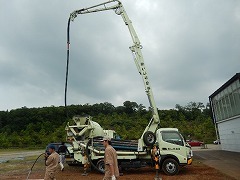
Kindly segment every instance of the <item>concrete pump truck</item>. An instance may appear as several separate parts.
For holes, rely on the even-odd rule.
[[[128,27],[133,43],[130,49],[133,55],[135,63],[139,72],[142,77],[146,93],[150,104],[150,108],[152,112],[152,117],[141,136],[138,140],[120,140],[116,138],[116,132],[112,130],[105,130],[89,116],[82,117],[78,116],[73,117],[73,121],[68,123],[66,127],[67,138],[73,145],[73,150],[74,160],[80,163],[84,164],[88,162],[90,163],[92,167],[101,172],[104,172],[104,148],[100,141],[106,135],[112,138],[112,146],[116,149],[117,153],[119,166],[123,169],[128,168],[139,168],[153,163],[151,155],[153,145],[157,144],[158,148],[158,163],[162,170],[168,175],[174,175],[178,173],[180,166],[191,164],[192,160],[192,152],[191,147],[187,144],[177,128],[159,128],[160,121],[151,86],[149,80],[143,57],[141,50],[142,46],[131,22],[122,4],[119,0],[110,0],[100,4],[74,11],[70,15],[68,25],[76,18],[78,14],[84,14],[100,12],[101,11],[114,10],[116,14],[121,16],[125,24]],[[68,29],[68,55],[69,53],[69,47],[70,43],[69,36],[69,26]]]

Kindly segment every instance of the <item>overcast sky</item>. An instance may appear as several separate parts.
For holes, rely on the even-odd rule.
[[[121,0],[131,20],[143,47],[142,51],[158,109],[167,109],[174,108],[176,104],[185,105],[190,101],[207,103],[210,95],[223,84],[240,70],[240,0],[170,0]],[[0,106],[0,110],[9,110],[23,107],[64,106],[64,92],[66,57],[66,36],[67,22],[69,15],[72,11],[103,2],[99,0],[20,0],[0,0]],[[68,104],[77,104],[109,102],[116,106],[122,105],[125,100],[134,101],[147,107],[149,106],[142,79],[138,72],[129,49],[132,44],[131,38],[127,28],[122,19],[112,11],[78,16],[71,24],[71,30],[70,34],[71,42],[68,95]]]

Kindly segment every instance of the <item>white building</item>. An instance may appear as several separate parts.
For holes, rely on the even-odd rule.
[[[223,150],[231,151],[240,152],[240,73],[237,73],[229,80],[218,89],[211,95],[209,97],[210,102],[212,109],[214,122],[218,130],[219,135],[222,149]]]

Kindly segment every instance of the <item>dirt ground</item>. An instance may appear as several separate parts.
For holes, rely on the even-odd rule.
[[[198,180],[202,179],[227,180],[232,180],[234,179],[212,168],[205,165],[199,160],[195,159],[192,165],[183,167],[180,171],[178,175],[172,176],[167,176],[160,170],[160,177],[164,180]],[[29,158],[25,160],[11,161],[4,163],[0,163],[0,180],[26,179],[29,173],[35,158]],[[83,168],[78,166],[68,166],[66,163],[64,171],[60,171],[60,166],[57,175],[57,180],[79,180],[83,179],[96,180],[102,180],[104,174],[100,174],[94,171],[89,172],[88,176],[82,176]],[[119,180],[149,180],[154,179],[155,175],[155,169],[148,167],[138,169],[131,169],[127,171],[123,171],[123,176],[119,176]],[[44,175],[44,160],[40,159],[35,165],[30,173],[29,180],[35,179],[43,179]]]

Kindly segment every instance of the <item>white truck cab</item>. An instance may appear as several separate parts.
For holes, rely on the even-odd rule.
[[[177,128],[161,128],[156,131],[157,144],[158,142],[159,146],[161,160],[160,161],[160,165],[165,173],[169,175],[173,175],[178,173],[179,169],[179,166],[184,165],[190,165],[192,162],[192,152],[191,147],[187,144],[182,136],[179,132]]]

